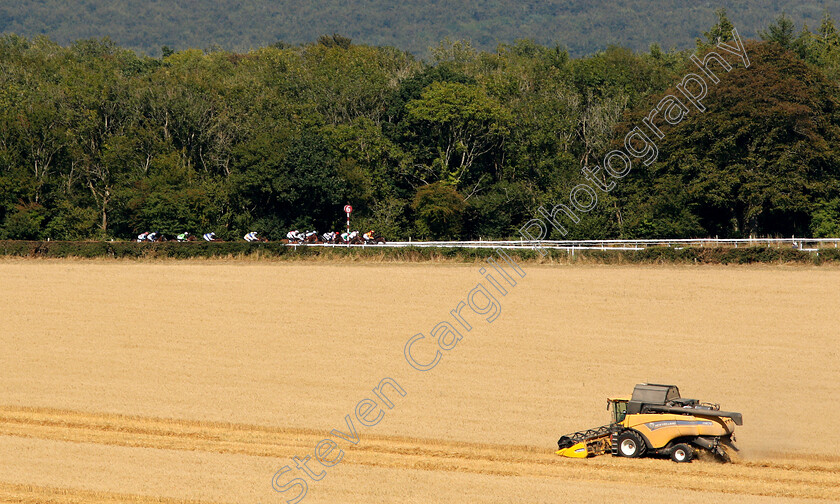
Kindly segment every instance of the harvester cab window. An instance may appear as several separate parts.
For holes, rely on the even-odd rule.
[[[613,410],[613,423],[619,423],[624,420],[627,413],[627,401],[611,401],[612,406]]]

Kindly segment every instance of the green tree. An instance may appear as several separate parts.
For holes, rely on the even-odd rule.
[[[45,237],[42,226],[46,216],[46,210],[39,204],[32,203],[25,205],[18,205],[15,212],[9,216],[2,230],[2,234],[6,239],[19,240],[39,240]]]
[[[48,238],[55,240],[84,240],[94,235],[98,227],[98,215],[95,209],[77,206],[66,200],[58,203],[53,209],[51,213],[52,214],[44,228],[43,234]]]
[[[835,47],[840,45],[840,35],[837,30],[833,20],[829,12],[825,11],[819,27],[818,33],[823,41],[827,44]]]
[[[835,198],[829,201],[821,199],[815,203],[812,215],[810,230],[812,236],[820,238],[835,237],[840,237],[840,198]]]
[[[795,25],[793,20],[784,13],[777,18],[775,23],[769,25],[767,29],[759,32],[760,37],[766,41],[774,42],[785,48],[796,52],[801,57],[806,58],[810,33],[805,25],[799,35],[795,35]]]
[[[412,206],[415,214],[415,221],[416,229],[421,238],[442,239],[456,239],[460,238],[466,204],[462,196],[451,186],[441,182],[437,182],[421,187],[417,192],[414,198]]]
[[[416,123],[416,135],[421,136],[428,135],[432,142],[430,146],[435,156],[428,167],[428,183],[440,180],[457,187],[465,178],[473,164],[482,156],[500,146],[509,132],[510,115],[504,108],[493,100],[480,87],[456,83],[436,82],[424,90],[420,98],[407,104],[408,119]]]
[[[340,220],[342,206],[347,198],[345,183],[339,176],[338,160],[335,153],[324,137],[314,130],[304,130],[291,135],[269,132],[265,132],[237,148],[232,178],[232,198],[238,214],[234,225],[240,232],[253,228],[275,239],[283,238],[290,227],[324,229],[334,228]]]
[[[660,147],[659,161],[646,168],[640,163],[636,164],[629,180],[618,193],[625,205],[625,234],[632,235],[654,233],[671,236],[704,234],[737,237],[752,235],[804,235],[808,233],[814,201],[837,194],[840,177],[840,158],[834,146],[840,139],[840,108],[836,88],[814,69],[776,43],[746,43],[751,65],[749,69],[737,68],[721,76],[721,83],[709,89],[706,112],[692,114],[668,131]],[[649,105],[630,116],[637,122],[649,109]],[[623,123],[620,128],[629,131],[634,123]]]
[[[715,46],[719,43],[733,40],[732,31],[735,27],[728,18],[727,12],[725,8],[720,8],[715,11],[715,14],[718,20],[708,31],[704,31],[703,34],[706,38],[705,44],[698,40],[698,45],[706,45]]]
[[[331,35],[322,35],[318,37],[317,42],[322,45],[328,47],[338,47],[344,49],[348,49],[351,45],[352,40],[349,38],[335,33]]]

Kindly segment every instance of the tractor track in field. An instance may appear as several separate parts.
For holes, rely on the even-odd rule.
[[[405,469],[469,473],[516,477],[532,477],[562,480],[594,481],[745,495],[835,500],[840,502],[836,489],[840,484],[840,456],[793,457],[744,460],[729,464],[699,461],[691,464],[674,464],[669,461],[647,459],[635,460],[606,457],[583,460],[562,459],[554,455],[550,444],[543,448],[529,446],[475,443],[359,433],[359,441],[355,446],[319,430],[95,413],[55,409],[0,406],[0,435],[66,442],[244,455],[285,459],[310,453],[318,442],[327,437],[335,439],[346,453],[341,463],[400,470]],[[0,481],[0,496],[15,502],[147,502],[144,497],[96,492],[96,496],[69,489],[53,492],[47,487],[8,484]],[[38,499],[40,494],[52,495],[52,499]],[[170,502],[158,499],[152,502]]]

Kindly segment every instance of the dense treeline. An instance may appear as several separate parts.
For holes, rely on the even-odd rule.
[[[45,38],[27,39],[12,35],[0,38],[0,239],[46,239],[129,238],[147,229],[167,234],[214,231],[222,237],[238,237],[252,229],[277,240],[292,228],[336,229],[343,223],[342,205],[352,203],[356,228],[374,227],[388,238],[514,237],[539,207],[568,199],[569,189],[581,180],[581,167],[594,164],[693,67],[688,56],[706,53],[712,46],[701,44],[696,51],[635,53],[617,46],[587,58],[572,59],[564,49],[522,41],[483,53],[462,42],[441,42],[428,63],[394,48],[356,45],[337,35],[306,46],[270,46],[245,53],[181,51],[159,58],[142,57],[107,40],[82,40],[64,48]],[[828,16],[816,32],[797,32],[788,18],[781,18],[761,34],[766,41],[747,45],[752,67],[722,74],[722,83],[710,89],[705,114],[691,113],[661,142],[658,162],[632,172],[600,206],[569,231],[570,238],[840,234],[840,161],[838,157],[840,38]],[[708,43],[727,38],[730,27],[724,14],[705,36]]]
[[[321,33],[341,33],[363,44],[396,47],[426,58],[429,49],[445,38],[468,39],[480,50],[493,51],[498,44],[526,38],[544,45],[561,44],[574,56],[589,55],[612,44],[640,51],[655,43],[667,48],[688,49],[713,21],[717,2],[687,2],[679,0],[614,0],[610,1],[528,0],[509,2],[497,0],[433,2],[429,1],[397,2],[386,0],[311,0],[307,1],[271,0],[156,2],[133,0],[21,0],[0,4],[0,33],[15,33],[26,36],[46,35],[61,44],[68,44],[76,40],[109,36],[121,46],[158,56],[163,45],[179,50],[217,46],[225,50],[242,52],[282,41],[289,43],[312,43]],[[776,16],[786,11],[798,25],[818,26],[824,10],[829,8],[832,15],[840,17],[840,5],[829,0],[743,0],[729,3],[731,16],[744,36],[752,38]]]

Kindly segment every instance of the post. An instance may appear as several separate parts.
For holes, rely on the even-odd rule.
[[[353,209],[351,205],[348,204],[344,206],[344,210],[347,216],[347,220],[346,224],[347,232],[348,236],[350,233],[350,213],[351,215]]]

